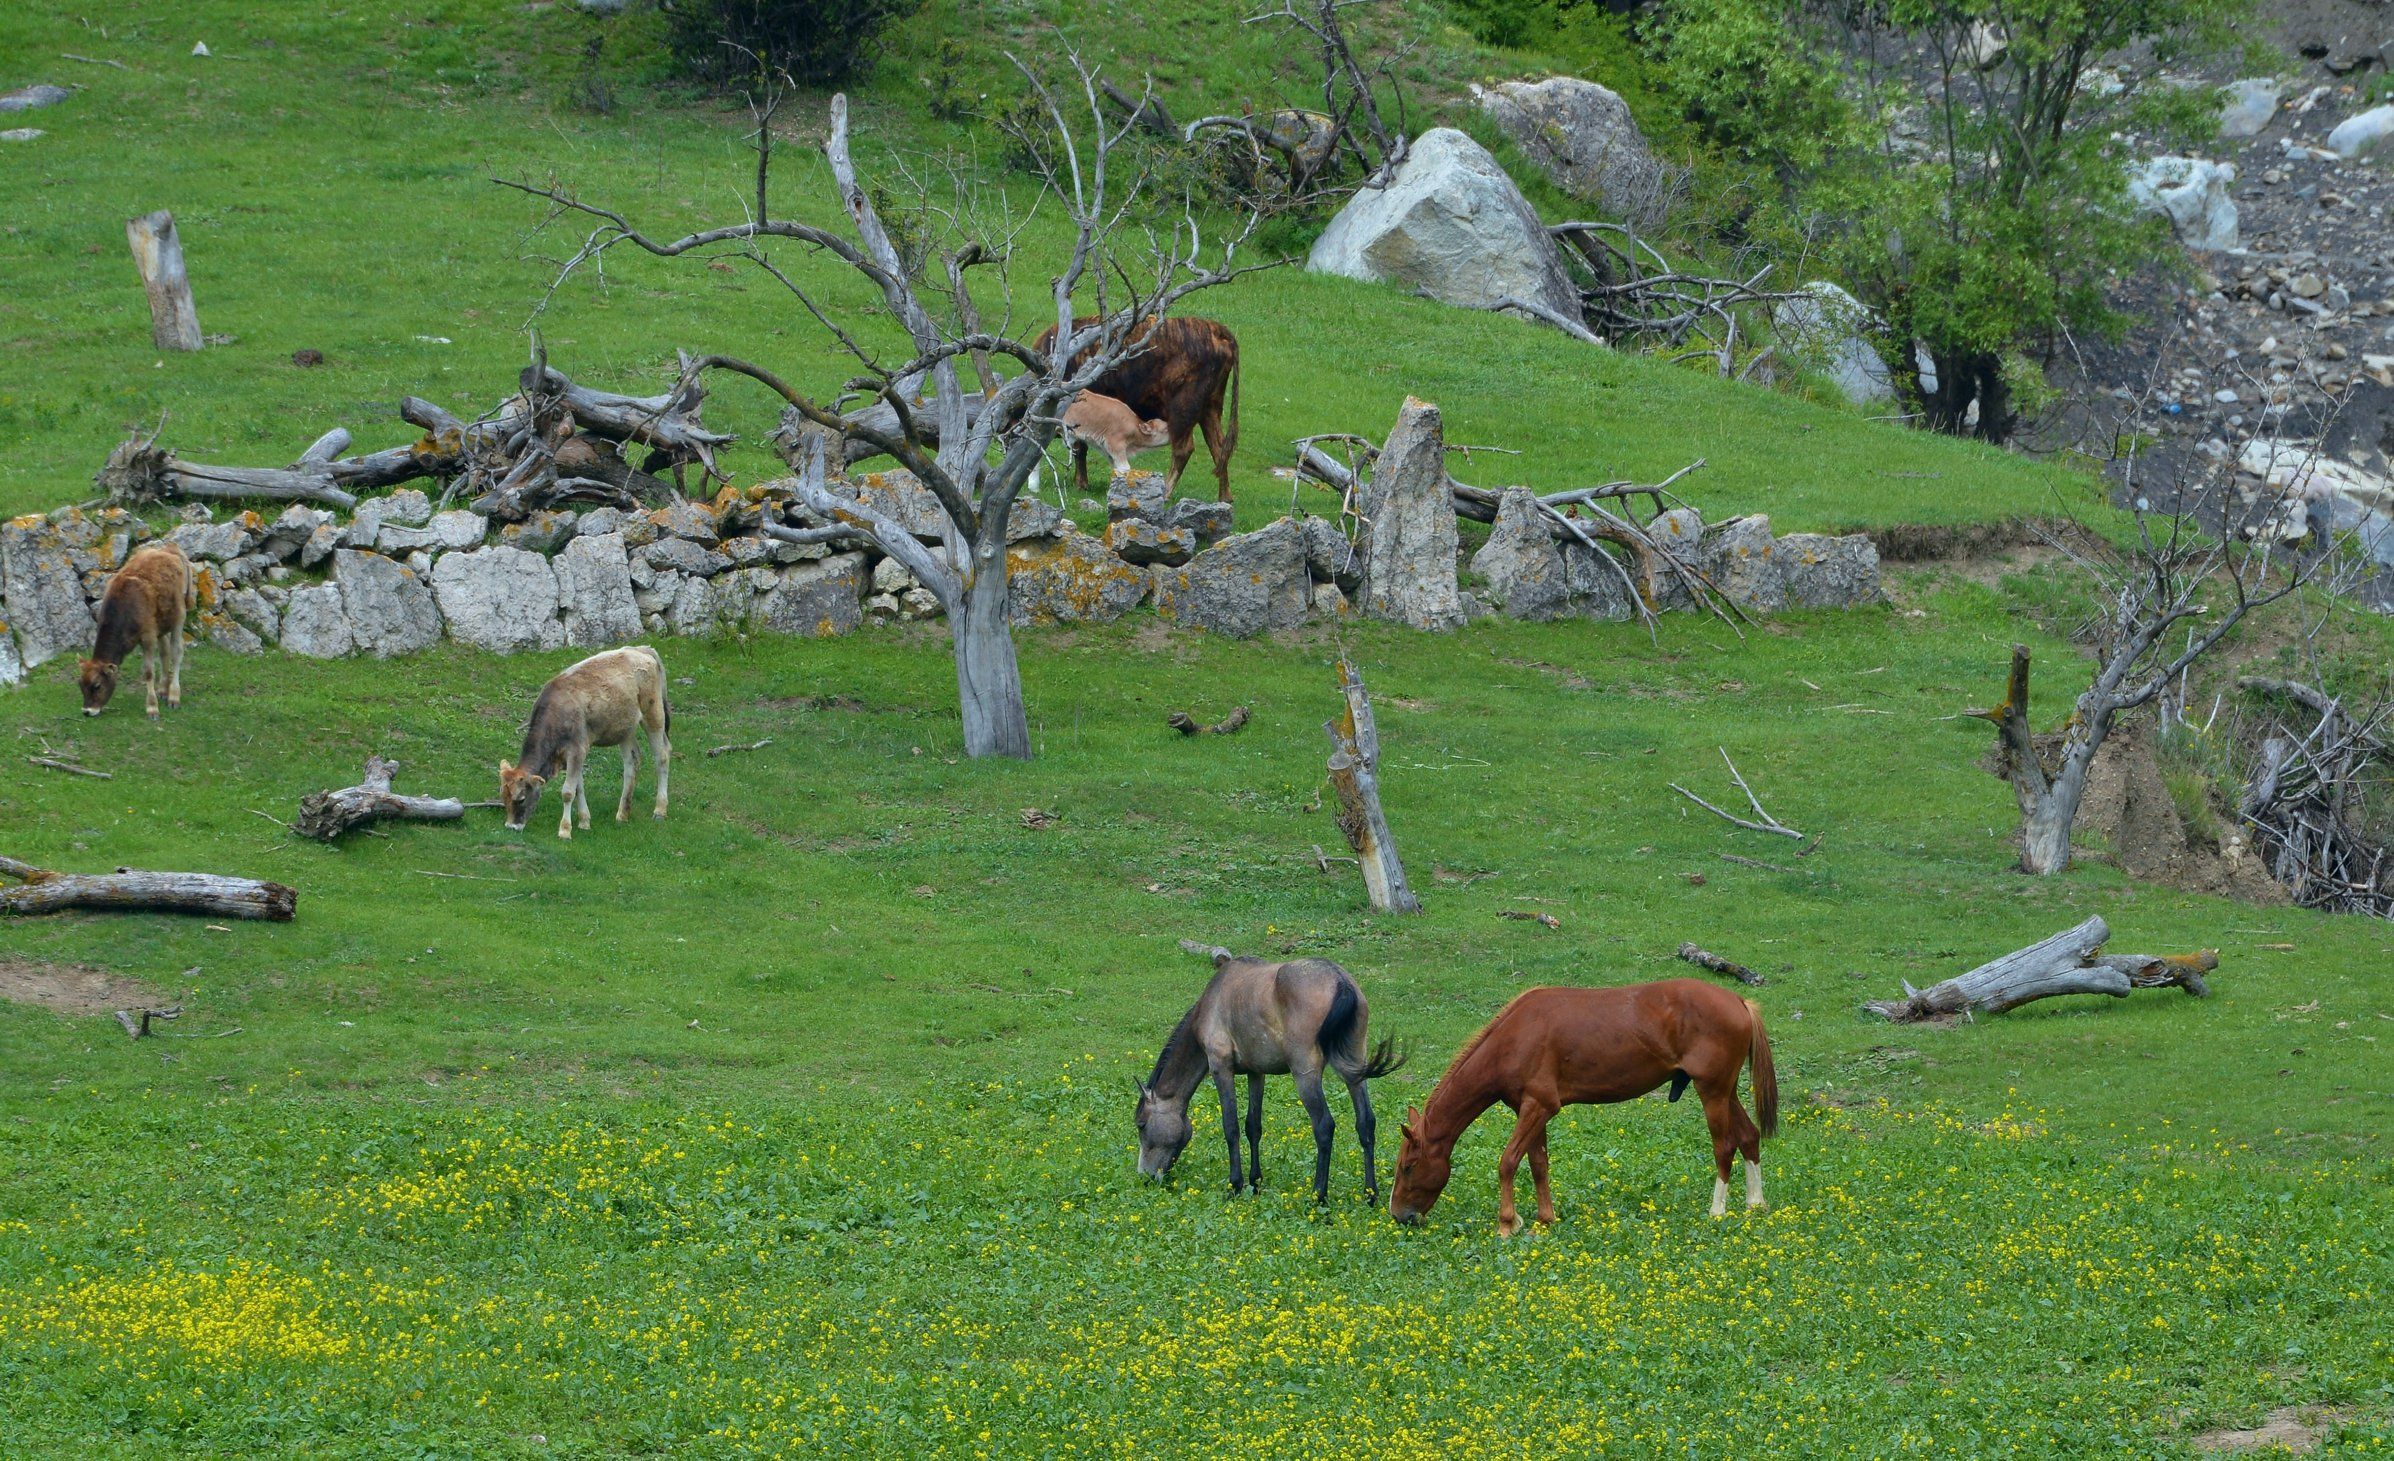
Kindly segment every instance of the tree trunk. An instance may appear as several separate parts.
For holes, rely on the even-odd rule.
[[[982,552],[975,556],[994,560],[978,564],[949,610],[966,755],[973,757],[1002,756],[1028,760],[1032,755],[1025,703],[1011,627],[1002,524],[992,529],[997,540],[994,553]]]
[[[2110,934],[2104,919],[2097,917],[1922,991],[1905,984],[1905,999],[1866,1002],[1865,1009],[1898,1023],[1948,1019],[1968,1013],[1999,1013],[2039,999],[2074,994],[2102,994],[2123,998],[2135,988],[2178,987],[2197,997],[2209,992],[2202,975],[2218,967],[2216,951],[2180,956],[2102,955],[2099,950]]]
[[[152,318],[154,346],[160,350],[199,351],[204,342],[197,319],[180,243],[171,214],[162,210],[128,220],[126,227],[130,246],[147,294]]]
[[[378,756],[369,757],[360,785],[312,793],[303,799],[291,828],[298,834],[329,843],[357,826],[385,818],[430,821],[461,820],[465,806],[458,799],[399,795],[390,788],[399,763]]]
[[[1333,748],[1326,771],[1339,805],[1337,821],[1349,844],[1358,856],[1372,906],[1382,911],[1419,912],[1421,907],[1410,888],[1379,800],[1376,774],[1378,753],[1376,726],[1363,682],[1350,663],[1342,658],[1338,667],[1345,707],[1340,717],[1324,724]]]
[[[120,868],[111,874],[85,875],[52,872],[0,856],[0,876],[19,880],[23,886],[0,888],[0,913],[35,915],[71,909],[130,912],[165,911],[231,918],[289,921],[294,915],[296,892],[278,883],[197,873],[157,872]]]

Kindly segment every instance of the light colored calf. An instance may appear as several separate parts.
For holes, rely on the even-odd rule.
[[[619,745],[623,755],[623,779],[616,820],[629,821],[640,733],[645,730],[656,763],[657,787],[653,817],[664,819],[668,804],[670,710],[666,699],[661,658],[651,646],[630,646],[596,654],[557,673],[539,693],[517,763],[499,762],[501,798],[510,830],[522,830],[536,806],[543,787],[552,776],[563,775],[560,837],[570,839],[576,826],[587,831],[591,820],[584,785],[585,760],[591,745]]]
[[[1130,457],[1135,452],[1162,448],[1171,444],[1170,425],[1163,419],[1140,420],[1127,405],[1113,397],[1084,389],[1064,412],[1059,440],[1068,447],[1082,442],[1106,452],[1117,476],[1130,471]],[[1037,492],[1040,473],[1036,468],[1029,489]]]
[[[79,682],[85,715],[98,716],[112,696],[123,662],[135,648],[143,652],[146,713],[153,721],[159,717],[159,688],[165,686],[167,707],[179,708],[183,629],[187,612],[196,607],[196,581],[191,564],[179,545],[159,542],[136,550],[107,584],[99,610],[96,640],[92,657],[79,662]]]

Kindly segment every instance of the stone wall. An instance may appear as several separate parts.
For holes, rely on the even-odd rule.
[[[182,545],[198,568],[199,610],[191,632],[234,654],[270,647],[316,658],[408,655],[446,638],[495,652],[612,645],[643,637],[752,632],[818,636],[849,633],[867,622],[938,617],[941,605],[896,561],[870,551],[772,541],[755,530],[793,500],[785,483],[767,483],[653,511],[545,511],[521,523],[494,524],[469,511],[441,510],[415,488],[364,501],[348,519],[308,506],[213,515],[196,503],[164,531],[122,508],[65,508],[0,524],[0,686],[51,659],[88,653],[99,593],[133,548],[161,535]],[[1184,626],[1237,637],[1360,612],[1439,629],[1494,612],[1535,619],[1629,617],[1621,572],[1576,547],[1567,556],[1534,520],[1529,494],[1510,495],[1487,544],[1452,576],[1440,565],[1457,554],[1452,507],[1435,476],[1418,492],[1391,478],[1384,530],[1352,544],[1323,518],[1285,519],[1237,536],[1226,505],[1166,498],[1153,474],[1136,473],[1110,487],[1102,538],[1042,502],[1019,503],[1008,529],[1014,619],[1022,625],[1108,622],[1143,604]],[[1751,516],[1708,529],[1684,511],[1670,523],[1671,541],[1750,613],[1877,601],[1877,554],[1866,538],[1772,537],[1767,519]],[[929,531],[930,497],[906,472],[859,475],[846,489]]]

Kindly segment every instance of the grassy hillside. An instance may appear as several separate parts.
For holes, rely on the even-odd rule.
[[[2068,593],[2047,575],[1979,586],[1917,572],[1885,610],[1789,616],[1734,640],[1713,625],[1480,624],[1446,637],[1362,625],[1240,644],[1126,623],[1021,637],[1038,760],[961,763],[950,661],[937,625],[818,641],[666,641],[678,758],[669,820],[606,821],[613,758],[593,758],[599,825],[569,843],[494,818],[304,845],[268,821],[389,753],[406,788],[485,796],[555,655],[323,663],[192,650],[180,715],[80,717],[63,661],[0,706],[0,852],[52,867],[183,866],[282,879],[302,890],[292,925],[72,916],[0,923],[0,986],[106,969],[188,1012],[141,1043],[97,1017],[0,1002],[0,1454],[42,1455],[1255,1454],[2183,1455],[2199,1433],[2300,1406],[2353,1455],[2394,1442],[2394,1161],[2387,1148],[2394,928],[2129,884],[2097,859],[2049,881],[2010,873],[2010,791],[1974,765],[2004,645],[2037,646],[2042,704],[2069,689]],[[637,52],[608,60],[614,112],[574,110],[583,22],[489,0],[272,9],[209,3],[0,16],[0,56],[88,85],[0,163],[0,512],[71,501],[124,425],[169,416],[168,439],[200,460],[279,462],[335,421],[385,445],[401,392],[482,405],[511,379],[560,242],[487,177],[564,175],[674,227],[737,208],[738,119],[653,88]],[[1462,1038],[1522,986],[1671,978],[1684,939],[1756,965],[1790,1117],[1768,1154],[1770,1213],[1707,1221],[1709,1149],[1692,1103],[1571,1111],[1555,1127],[1556,1228],[1508,1245],[1492,1237],[1501,1111],[1473,1131],[1428,1228],[1403,1232],[1361,1204],[1344,1101],[1332,1208],[1305,1202],[1306,1128],[1284,1083],[1270,1092],[1264,1192],[1228,1201],[1209,1109],[1171,1186],[1136,1183],[1129,1086],[1204,978],[1178,939],[1341,960],[1415,1059],[1379,1086],[1383,1148]],[[1549,486],[1712,461],[1689,494],[1713,512],[1768,510],[1780,527],[1986,521],[2090,502],[2081,480],[1982,451],[1291,268],[1207,298],[1246,346],[1240,516],[1258,524],[1288,503],[1270,469],[1300,432],[1385,429],[1406,392],[1439,400],[1455,440],[1519,447],[1478,470]],[[658,381],[676,346],[749,352],[821,387],[846,372],[761,275],[629,260],[561,291],[541,323],[557,362],[599,384]],[[968,139],[927,116],[912,67],[945,38],[1061,18],[1210,100],[1234,97],[1273,61],[1215,8],[939,0],[862,97],[872,136],[953,147]],[[1887,1027],[1857,1007],[2098,914],[2123,950],[2221,949],[2214,999],[2059,1000],[1954,1030]],[[1379,918],[1312,851],[1338,838],[1319,796],[1333,658],[1346,648],[1381,705],[1386,799],[1426,912]],[[125,216],[173,207],[216,349],[160,362],[122,244]],[[1727,828],[1667,790],[1727,791],[1721,747],[1818,852]],[[1236,738],[1181,740],[1163,716],[1254,709]],[[728,390],[709,414],[753,439],[773,413]],[[792,152],[785,207],[821,209],[825,179]],[[44,746],[114,775],[71,779],[23,763]],[[841,305],[857,290],[795,253],[784,262]],[[1443,31],[1438,65],[1482,64]]]

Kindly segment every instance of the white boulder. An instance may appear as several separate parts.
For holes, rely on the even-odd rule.
[[[2248,78],[2231,83],[2220,91],[2221,104],[2219,134],[2223,138],[2236,139],[2254,137],[2272,120],[2279,106],[2284,84],[2274,78]]]
[[[1813,281],[1803,286],[1803,297],[1782,300],[1774,310],[1774,322],[1794,359],[1826,375],[1849,402],[1863,407],[1891,402],[1895,393],[1888,368],[1868,336],[1877,322],[1866,306],[1832,281]]]
[[[1576,77],[1556,76],[1537,81],[1509,81],[1490,89],[1471,88],[1475,102],[1521,150],[1565,190],[1598,203],[1617,216],[1643,223],[1657,221],[1666,205],[1666,175],[1621,97],[1602,85]]]
[[[442,553],[432,569],[433,593],[453,639],[496,653],[560,647],[565,641],[565,628],[558,618],[559,600],[557,581],[546,559],[537,554],[510,547],[491,547],[479,551]]]
[[[2372,153],[2394,136],[2394,102],[2370,109],[2347,119],[2329,133],[2327,147],[2341,158],[2354,159]]]
[[[1414,286],[1447,303],[1486,309],[1509,296],[1576,318],[1580,303],[1559,251],[1518,188],[1483,147],[1458,130],[1437,127],[1418,138],[1386,187],[1357,192],[1316,241],[1306,261],[1309,271]]]
[[[2239,247],[2239,213],[2230,191],[2237,174],[2232,165],[2179,156],[2162,156],[2148,160],[2130,173],[2129,196],[2138,207],[2167,218],[2181,242],[2192,249],[2227,250]]]

